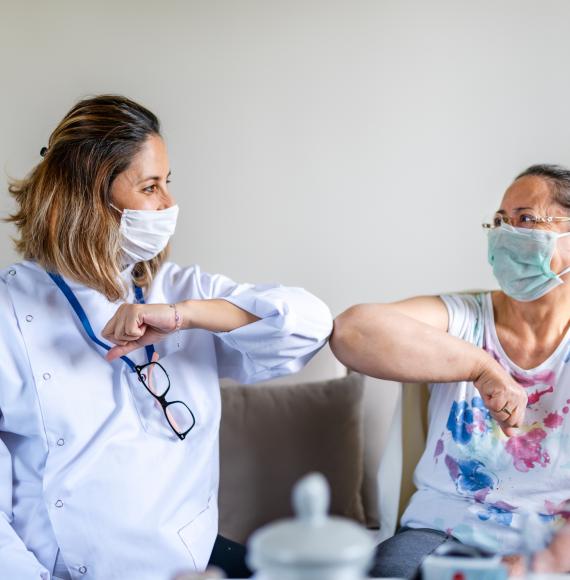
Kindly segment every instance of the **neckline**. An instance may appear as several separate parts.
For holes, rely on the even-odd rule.
[[[133,286],[134,282],[131,275],[136,264],[132,264],[120,270],[119,277],[120,280],[127,285],[129,296],[133,291]],[[80,291],[84,289],[91,290],[93,289],[74,279],[62,276],[68,285],[75,291]],[[47,271],[44,267],[34,260],[27,259],[20,262],[21,265],[29,266],[34,269],[45,274]]]
[[[568,329],[552,354],[551,354],[543,361],[538,365],[529,369],[525,369],[514,362],[506,353],[497,334],[495,322],[492,298],[492,292],[487,292],[484,296],[486,310],[487,326],[494,342],[494,347],[497,352],[505,362],[519,373],[532,374],[545,370],[545,367],[552,367],[552,363],[561,355],[567,346],[570,339],[570,329]]]

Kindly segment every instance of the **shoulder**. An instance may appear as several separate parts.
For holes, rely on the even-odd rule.
[[[459,293],[444,294],[440,296],[448,311],[449,321],[448,332],[453,335],[476,344],[480,344],[483,334],[485,319],[485,309],[489,292],[463,292]]]
[[[47,284],[49,281],[46,272],[40,265],[32,261],[27,260],[11,264],[4,268],[0,269],[0,280],[1,280],[10,286],[13,281],[19,280],[23,278],[28,281],[33,279],[35,283],[40,282],[44,279]]]
[[[42,283],[49,284],[49,279],[44,270],[34,262],[28,261],[23,261],[11,265],[4,268],[0,269],[0,311],[3,322],[6,322],[6,316],[15,317],[15,309],[14,305],[20,296],[33,300],[37,300],[37,295],[41,288]]]
[[[21,337],[16,312],[12,295],[14,289],[10,287],[12,280],[17,276],[22,274],[22,271],[13,266],[0,270],[0,349],[3,353],[12,352],[17,348],[17,344]]]
[[[8,292],[8,286],[6,277],[14,274],[7,273],[9,272],[2,270],[0,273],[0,316],[4,323],[5,317],[11,313],[13,316],[13,307],[12,302],[10,296]]]
[[[459,311],[464,311],[476,314],[482,311],[485,297],[490,292],[473,292],[468,291],[464,292],[460,292],[444,294],[440,295],[440,297],[448,309],[454,312]]]
[[[31,275],[33,275],[34,270],[30,267],[31,263],[27,262],[19,262],[0,269],[0,305],[2,314],[6,314],[6,307],[13,304],[10,295],[11,292],[16,292],[22,286],[21,281],[23,277],[25,286],[30,286],[29,281]],[[11,306],[9,311],[13,312],[13,306]]]

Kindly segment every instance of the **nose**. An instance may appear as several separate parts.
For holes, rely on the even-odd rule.
[[[165,189],[161,201],[161,205],[160,209],[167,209],[175,205],[176,205],[176,200],[173,195],[172,195],[168,189]]]

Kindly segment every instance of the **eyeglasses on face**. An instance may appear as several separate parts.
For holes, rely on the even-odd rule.
[[[483,223],[481,227],[488,229],[494,229],[500,227],[504,224],[519,228],[536,229],[556,223],[570,222],[570,217],[564,216],[541,216],[526,212],[520,212],[510,216],[502,212],[495,213],[492,221]]]

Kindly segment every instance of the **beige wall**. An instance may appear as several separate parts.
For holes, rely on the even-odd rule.
[[[335,314],[355,302],[397,299],[404,296],[494,285],[486,261],[486,243],[479,222],[494,209],[511,177],[531,162],[570,162],[570,78],[568,74],[570,5],[566,0],[373,0],[317,1],[306,0],[52,1],[0,0],[0,160],[4,175],[21,176],[36,162],[52,128],[78,97],[103,92],[124,93],[152,108],[161,117],[170,149],[173,174],[172,188],[182,208],[180,227],[174,242],[174,258],[183,264],[200,263],[205,270],[224,272],[238,280],[277,281],[306,287],[327,301]],[[3,223],[0,227],[0,267],[16,259],[8,239],[13,230]],[[325,352],[309,372],[316,376],[338,372]],[[4,186],[0,190],[0,214],[5,215],[12,207]],[[389,415],[394,399],[387,397],[375,408]],[[372,400],[392,388],[386,385],[368,395]]]

